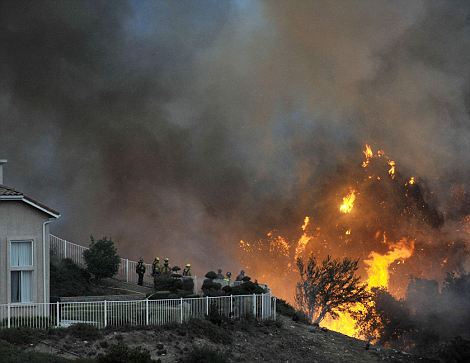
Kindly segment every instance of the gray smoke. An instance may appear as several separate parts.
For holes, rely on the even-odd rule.
[[[202,270],[222,266],[235,270],[239,265],[230,259],[241,238],[250,239],[275,226],[296,225],[310,209],[322,177],[346,162],[359,162],[362,145],[367,142],[386,150],[403,170],[409,170],[428,181],[444,211],[449,205],[448,189],[451,183],[468,188],[468,157],[470,153],[469,90],[470,52],[470,4],[465,1],[366,1],[257,2],[183,1],[4,1],[0,3],[0,156],[10,160],[6,170],[6,183],[28,193],[62,212],[63,217],[54,227],[54,232],[77,242],[86,243],[89,234],[108,235],[118,241],[121,254],[135,258],[167,255],[180,264],[190,260]]]

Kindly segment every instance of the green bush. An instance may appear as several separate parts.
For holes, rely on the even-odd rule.
[[[210,271],[206,273],[205,277],[208,279],[212,280],[217,278],[217,274],[214,271]]]
[[[82,296],[87,294],[91,287],[90,282],[91,275],[84,269],[75,264],[71,259],[65,259],[53,263],[51,260],[50,271],[50,295],[55,297],[66,296]]]
[[[182,281],[182,289],[184,290],[192,293],[194,290],[194,280],[191,278],[183,278]]]
[[[258,294],[262,294],[266,292],[264,289],[257,284],[250,281],[246,281],[241,284],[233,287],[232,288],[232,294],[235,295],[245,295]]]
[[[104,237],[96,242],[91,236],[91,243],[90,248],[83,253],[85,261],[87,266],[87,270],[98,279],[113,277],[117,272],[119,267],[120,261],[117,251],[112,240]]]
[[[118,344],[112,346],[106,355],[101,355],[97,358],[99,363],[150,363],[154,362],[151,358],[150,353],[146,350],[139,347],[134,348],[130,348],[122,344]]]
[[[161,276],[155,279],[155,290],[158,291],[166,291],[175,292],[178,290],[183,288],[183,282],[179,279],[172,278],[170,277]]]
[[[223,294],[223,292],[221,289],[221,284],[217,283],[212,280],[207,278],[208,279],[205,279],[201,288],[205,296],[219,296]]]
[[[189,355],[186,360],[187,363],[225,363],[229,361],[219,352],[208,347],[204,346],[205,347],[194,347]]]

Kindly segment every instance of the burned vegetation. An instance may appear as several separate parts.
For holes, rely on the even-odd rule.
[[[462,342],[470,338],[469,303],[469,275],[465,272],[469,262],[470,216],[465,213],[466,193],[459,188],[450,188],[453,213],[443,212],[442,201],[438,201],[426,180],[403,168],[383,151],[366,144],[362,160],[355,159],[340,166],[314,194],[315,199],[308,199],[309,209],[304,211],[306,218],[295,227],[276,226],[263,237],[250,241],[240,240],[240,255],[248,270],[268,282],[276,294],[293,303],[314,321],[334,330],[387,346],[412,351],[422,352],[430,348],[429,343],[433,342],[435,347],[458,336],[463,338]],[[319,314],[313,314],[307,298],[299,298],[299,285],[305,284],[306,269],[304,263],[296,269],[296,261],[306,261],[309,257],[319,261],[328,261],[329,255],[336,261],[347,259],[358,262],[355,271],[360,278],[357,283],[364,283],[367,298],[346,301],[336,309],[332,309],[318,320]],[[323,284],[317,279],[316,285],[319,289]],[[456,198],[455,193],[460,193],[461,198]]]

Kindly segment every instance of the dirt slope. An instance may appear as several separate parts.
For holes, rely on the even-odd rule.
[[[333,332],[298,323],[281,316],[277,323],[240,322],[219,327],[207,321],[200,321],[169,328],[155,328],[121,331],[105,331],[97,338],[88,340],[67,335],[62,337],[48,336],[29,348],[35,351],[46,352],[73,359],[80,357],[92,358],[107,351],[111,345],[121,343],[131,347],[140,346],[150,351],[153,359],[160,362],[183,362],[194,346],[207,346],[222,352],[228,362],[317,362],[321,363],[336,362],[425,362],[426,360],[407,354],[391,350],[378,349],[372,346],[366,351],[365,342]]]

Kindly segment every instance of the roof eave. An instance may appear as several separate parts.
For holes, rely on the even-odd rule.
[[[25,202],[27,204],[32,206],[57,219],[61,217],[61,214],[57,212],[44,207],[40,205],[36,202],[24,196],[0,196],[0,200],[16,200]]]

